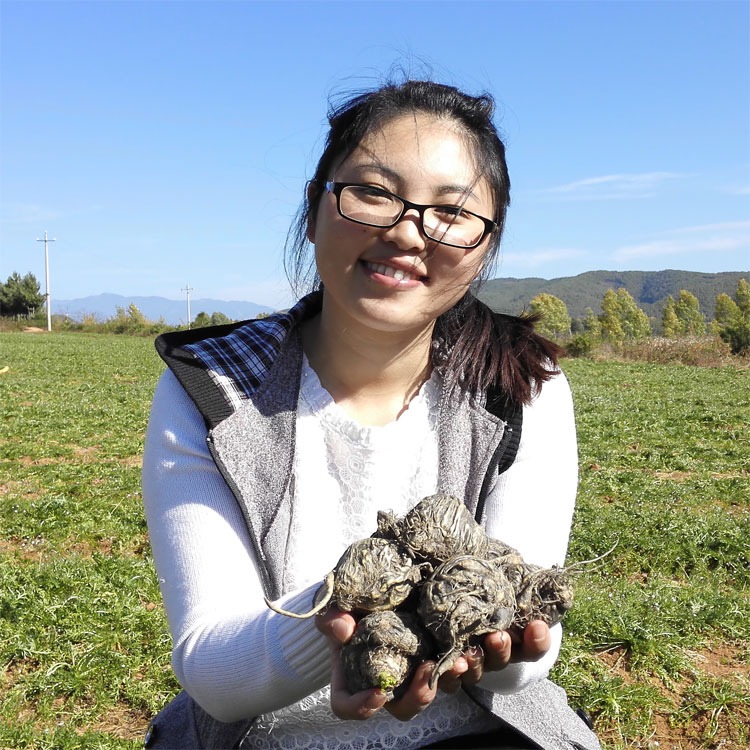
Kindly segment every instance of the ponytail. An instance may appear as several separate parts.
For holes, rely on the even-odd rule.
[[[485,392],[491,389],[499,390],[510,402],[522,405],[529,404],[540,386],[558,372],[558,359],[562,350],[560,346],[535,332],[534,326],[541,316],[535,313],[518,317],[496,313],[471,294],[466,294],[458,304],[437,319],[433,342],[433,365],[442,372],[449,387],[459,387],[472,393]]]

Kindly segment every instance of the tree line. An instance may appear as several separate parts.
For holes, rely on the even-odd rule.
[[[0,281],[0,317],[31,321],[43,314],[45,298],[40,289],[40,283],[32,272],[22,276],[17,272],[13,272],[4,283]],[[118,307],[115,315],[103,321],[97,321],[93,315],[85,316],[78,325],[65,316],[53,315],[56,327],[79,328],[89,330],[95,329],[103,332],[148,334],[174,330],[179,327],[168,325],[164,320],[149,321],[136,305],[132,304],[125,307]],[[200,327],[225,324],[234,322],[222,312],[211,313],[200,312],[191,323],[191,327]]]
[[[603,341],[619,347],[627,342],[639,341],[654,335],[652,321],[638,306],[631,294],[624,288],[608,290],[604,295],[601,306],[602,313],[597,315],[588,307],[584,317],[575,319],[570,316],[565,302],[556,296],[541,292],[531,300],[530,311],[542,315],[536,328],[544,335],[564,344],[572,355],[585,355]],[[668,296],[663,308],[660,324],[662,336],[671,339],[716,335],[727,343],[735,355],[750,352],[750,286],[745,278],[740,280],[733,298],[723,292],[717,296],[714,318],[710,323],[701,311],[697,297],[687,290],[681,290],[677,299]]]
[[[654,335],[654,323],[638,305],[630,293],[623,287],[607,290],[602,300],[600,315],[588,307],[583,318],[572,318],[564,301],[549,293],[539,293],[530,301],[530,311],[542,315],[536,327],[544,335],[563,344],[572,356],[585,356],[603,342],[617,347],[629,342],[641,341]],[[695,338],[717,336],[727,343],[734,355],[750,352],[750,285],[743,277],[738,283],[734,297],[724,293],[717,294],[713,321],[707,321],[696,296],[687,290],[681,290],[677,298],[668,296],[664,305],[658,327],[662,335],[668,339]],[[14,271],[4,283],[0,282],[0,316],[30,319],[39,314],[45,304],[39,283],[31,272],[23,276]],[[177,328],[162,321],[148,321],[135,304],[117,309],[116,315],[100,324],[90,316],[79,323],[63,319],[62,327],[81,330],[98,330],[115,333],[154,334]],[[220,312],[208,313],[201,310],[190,324],[191,328],[232,323],[232,319]]]

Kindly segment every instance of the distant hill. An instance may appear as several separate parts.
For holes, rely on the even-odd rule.
[[[118,307],[125,308],[134,303],[147,319],[155,321],[162,319],[169,325],[181,325],[186,323],[187,313],[186,299],[176,300],[155,296],[125,296],[104,293],[102,294],[69,300],[52,300],[52,313],[57,314],[65,314],[76,320],[80,320],[86,314],[93,315],[98,319],[103,321],[116,315]],[[273,312],[272,308],[245,301],[230,301],[207,299],[191,299],[190,304],[192,318],[202,311],[210,315],[215,312],[220,312],[233,320],[243,320],[253,318],[263,312]]]
[[[516,315],[529,306],[530,301],[539,293],[549,293],[565,302],[572,318],[582,318],[587,308],[591,308],[597,314],[601,313],[601,303],[607,289],[625,288],[648,316],[660,320],[664,303],[669,294],[676,299],[682,289],[692,293],[699,301],[701,310],[708,320],[713,320],[717,295],[723,292],[733,297],[741,277],[750,280],[750,272],[728,272],[709,274],[676,270],[665,270],[656,272],[626,271],[591,271],[576,276],[552,279],[534,278],[501,278],[490,280],[483,286],[478,295],[484,302],[497,311]]]

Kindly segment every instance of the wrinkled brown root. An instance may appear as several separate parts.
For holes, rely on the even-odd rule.
[[[459,649],[454,649],[447,652],[438,660],[429,680],[429,689],[434,690],[438,683],[440,677],[449,670],[450,670],[454,662],[463,654],[463,650]]]
[[[464,503],[454,496],[443,494],[436,494],[423,499],[401,519],[382,511],[378,513],[378,536],[395,540],[414,558],[438,565],[457,555],[468,554],[484,556],[488,546],[488,538],[483,528],[475,520]]]
[[[335,605],[342,611],[364,613],[394,609],[408,598],[416,584],[421,581],[423,564],[415,564],[413,559],[401,549],[395,541],[383,538],[368,537],[353,543],[347,548],[335,567],[327,576],[315,595],[312,608],[308,612],[300,614],[290,612],[274,605],[266,598],[266,603],[274,612],[299,619],[306,619],[325,610],[329,605]]]
[[[370,614],[360,620],[352,639],[343,646],[341,655],[348,690],[353,693],[369,688],[376,687],[384,691],[390,699],[408,679],[417,665],[426,658],[428,651],[427,636],[413,614],[387,610]]]
[[[600,558],[568,568],[543,568],[525,563],[518,551],[498,540],[489,538],[461,501],[453,496],[441,494],[426,497],[402,518],[385,511],[378,512],[378,529],[372,536],[351,544],[316,592],[311,610],[301,614],[284,610],[266,599],[266,604],[276,613],[299,619],[310,618],[331,606],[363,616],[351,641],[341,649],[348,689],[352,692],[375,686],[392,696],[409,681],[417,665],[429,657],[438,660],[429,682],[431,688],[478,636],[491,632],[524,627],[537,618],[552,626],[560,621],[572,604],[573,594],[570,571]]]
[[[573,603],[573,591],[569,574],[564,568],[555,567],[547,569],[529,565],[517,592],[516,613],[512,624],[523,628],[533,620],[541,620],[551,627],[560,622]]]
[[[421,621],[434,638],[440,650],[444,651],[431,677],[430,686],[434,687],[441,675],[447,671],[458,656],[467,648],[472,637],[490,632],[505,630],[510,626],[515,610],[515,591],[500,568],[491,561],[471,555],[463,555],[451,559],[437,568],[431,577],[422,587],[418,612]]]

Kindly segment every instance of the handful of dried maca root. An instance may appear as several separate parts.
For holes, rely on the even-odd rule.
[[[419,663],[432,658],[438,662],[429,682],[432,688],[460,655],[482,635],[514,627],[521,629],[534,619],[542,620],[551,626],[559,622],[572,604],[573,593],[569,574],[561,567],[544,568],[525,563],[518,551],[488,536],[459,498],[444,493],[425,497],[401,519],[385,511],[378,512],[378,529],[372,536],[351,544],[316,593],[312,609],[302,615],[284,610],[266,600],[269,607],[278,613],[297,618],[308,618],[333,605],[360,618],[354,635],[341,651],[347,686],[352,693],[377,686],[391,697],[402,693]]]

